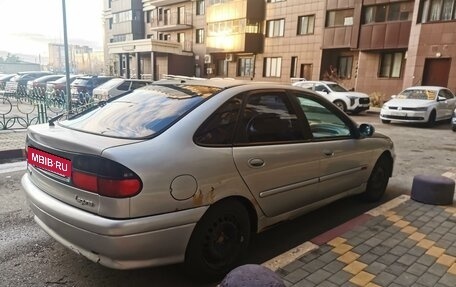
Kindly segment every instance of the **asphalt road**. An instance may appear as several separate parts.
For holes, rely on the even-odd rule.
[[[128,271],[112,270],[93,263],[63,247],[52,239],[34,223],[20,186],[20,178],[24,171],[2,172],[0,167],[0,286],[156,286],[215,286],[216,284],[201,284],[189,281],[184,275],[180,265]],[[385,202],[401,194],[408,194],[411,188],[413,176],[417,174],[441,174],[448,171],[455,171],[456,133],[451,132],[449,123],[440,124],[431,129],[414,125],[393,124],[387,125],[381,124],[375,114],[363,114],[352,118],[359,123],[365,122],[372,123],[378,131],[390,136],[394,141],[397,155],[394,173],[382,202]],[[366,204],[354,197],[339,201],[289,222],[280,225],[253,237],[250,250],[245,262],[260,264],[380,204]]]

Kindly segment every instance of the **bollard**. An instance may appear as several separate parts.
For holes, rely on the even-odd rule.
[[[285,285],[281,278],[275,273],[269,269],[265,267],[260,265],[251,264],[247,264],[238,267],[234,269],[226,275],[222,281],[219,285],[219,287],[285,287]]]

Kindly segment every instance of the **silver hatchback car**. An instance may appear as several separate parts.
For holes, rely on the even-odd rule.
[[[252,233],[259,232],[277,223],[291,219],[343,197],[362,193],[366,200],[378,200],[384,193],[393,169],[395,155],[392,140],[375,132],[370,124],[358,125],[334,105],[319,95],[303,88],[274,84],[221,80],[168,80],[158,82],[105,102],[80,114],[29,127],[26,144],[29,171],[22,177],[22,184],[37,223],[60,243],[93,261],[112,268],[127,269],[183,262],[192,274],[204,274],[210,278],[220,277],[233,268],[246,251]]]

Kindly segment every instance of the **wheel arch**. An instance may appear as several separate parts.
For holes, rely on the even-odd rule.
[[[389,177],[392,177],[393,170],[393,166],[394,162],[392,152],[388,150],[386,150],[379,156],[376,162],[383,159],[388,163],[389,171]]]
[[[236,201],[242,204],[246,210],[249,216],[251,232],[256,233],[257,233],[258,229],[258,216],[256,210],[254,206],[250,200],[242,196],[237,195],[235,196],[231,196],[223,198],[212,204],[216,204],[218,205],[228,201]]]

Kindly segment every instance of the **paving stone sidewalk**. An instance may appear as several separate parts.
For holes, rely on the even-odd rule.
[[[422,204],[409,199],[402,204],[382,214],[371,218],[363,223],[321,245],[312,251],[276,271],[282,278],[287,286],[433,286],[452,287],[456,286],[456,205],[450,206],[438,206]]]
[[[0,163],[6,160],[19,159],[23,157],[23,150],[25,146],[26,130],[25,129],[21,130],[12,130],[0,131]]]

